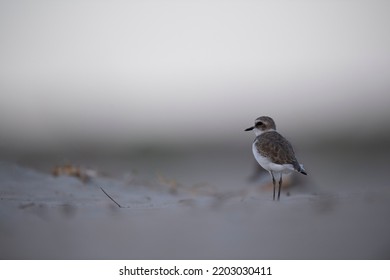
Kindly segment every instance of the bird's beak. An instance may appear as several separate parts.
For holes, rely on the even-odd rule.
[[[250,127],[244,130],[246,131],[250,131],[254,129],[254,126]]]

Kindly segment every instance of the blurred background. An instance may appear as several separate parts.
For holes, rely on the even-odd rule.
[[[48,146],[80,141],[119,144],[180,144],[193,146],[200,142],[221,142],[248,141],[247,136],[242,133],[259,115],[271,115],[281,131],[302,141],[345,134],[356,139],[377,137],[378,133],[387,135],[390,76],[390,24],[387,12],[390,6],[386,1],[293,1],[144,1],[21,1],[0,1],[0,59],[0,139],[2,146]]]
[[[333,208],[340,195],[370,191],[375,192],[369,199],[390,198],[388,189],[390,94],[390,1],[372,1],[171,1],[52,1],[0,1],[0,160],[49,174],[56,165],[71,164],[82,166],[123,181],[137,176],[137,185],[203,186],[217,196],[227,190],[244,190],[268,183],[270,178],[256,179],[258,171],[251,152],[254,135],[244,131],[258,116],[267,115],[274,119],[278,130],[292,142],[300,162],[304,164],[310,176],[298,180],[295,186],[306,186],[297,193],[315,195],[322,193],[337,195],[319,199],[317,209],[331,209],[348,217],[346,208]],[[353,257],[355,245],[364,242],[367,236],[378,241],[375,249],[362,248],[357,257],[381,258],[390,256],[390,247],[381,247],[390,228],[381,222],[390,210],[381,199],[378,207],[370,210],[364,226],[357,221],[353,232],[376,226],[383,235],[376,238],[363,230],[359,236],[342,257]],[[250,254],[225,251],[211,255],[201,253],[190,255],[197,257],[259,257],[248,243]],[[11,186],[8,173],[29,180],[4,163],[1,178],[3,188]],[[103,257],[129,257],[114,250],[111,255],[82,253],[68,256]],[[297,256],[308,258],[336,256],[330,251],[323,256],[314,250]],[[190,256],[181,251],[176,255],[140,254],[145,258]],[[275,254],[260,256],[295,257],[282,250]],[[336,232],[345,225],[341,221],[330,226]],[[363,208],[359,199],[355,206],[359,216]],[[247,238],[255,237],[259,228],[255,227]],[[329,238],[328,246],[340,244]],[[270,199],[271,192],[266,192],[263,199]],[[241,197],[243,193],[237,192],[232,197]],[[218,229],[225,233],[226,224]],[[14,257],[30,255],[7,254]],[[3,199],[7,199],[7,192],[3,191]],[[205,226],[200,219],[198,227]],[[374,216],[375,224],[369,224]]]

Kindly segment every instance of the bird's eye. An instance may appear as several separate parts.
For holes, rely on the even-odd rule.
[[[261,122],[257,122],[256,125],[256,126],[260,126],[263,125],[263,122],[259,121]]]

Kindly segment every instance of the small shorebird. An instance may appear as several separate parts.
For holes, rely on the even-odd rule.
[[[276,183],[275,179],[279,174],[279,186],[277,198],[279,201],[282,182],[282,173],[288,174],[292,171],[296,171],[301,173],[307,175],[306,171],[301,164],[297,161],[292,145],[280,134],[276,130],[275,123],[272,118],[265,116],[255,119],[255,125],[249,128],[245,129],[245,131],[249,131],[254,130],[256,137],[252,146],[253,153],[255,158],[260,165],[271,174],[273,183],[273,200],[275,200],[275,188]]]

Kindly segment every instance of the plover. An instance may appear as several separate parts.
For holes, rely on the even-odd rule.
[[[275,200],[275,186],[276,184],[275,177],[279,176],[278,201],[280,198],[280,194],[282,182],[282,173],[287,174],[294,171],[307,175],[306,171],[296,158],[292,145],[282,135],[277,132],[274,120],[266,115],[255,119],[255,125],[244,130],[249,131],[254,130],[256,137],[252,146],[252,150],[255,158],[259,164],[261,166],[271,174],[273,183],[273,200]]]

